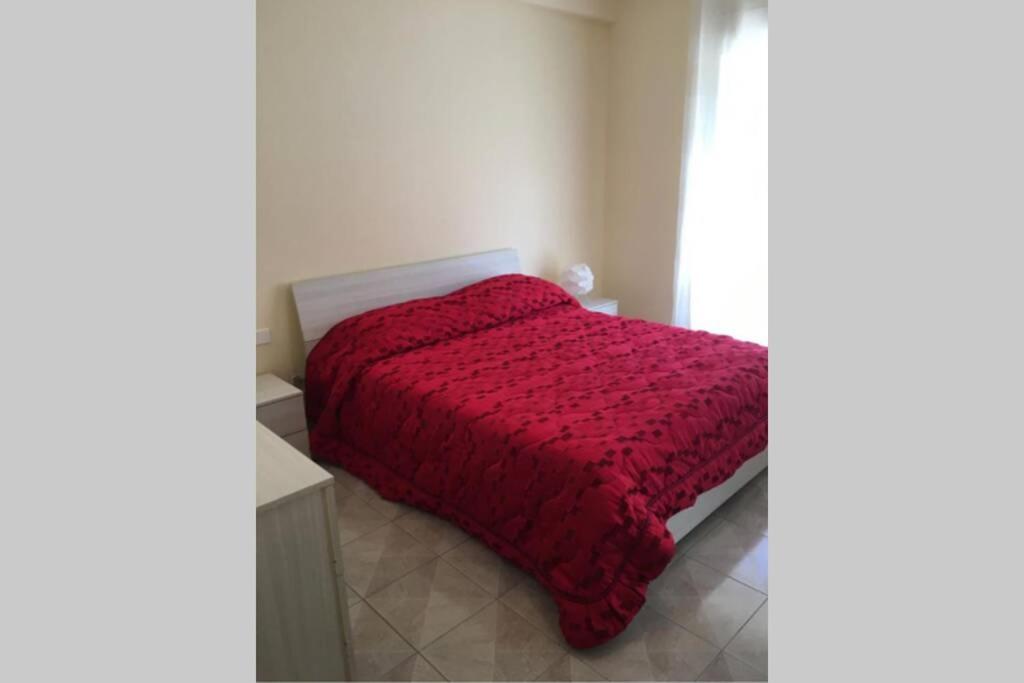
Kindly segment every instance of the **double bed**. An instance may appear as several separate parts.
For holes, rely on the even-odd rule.
[[[306,403],[313,457],[344,467],[388,498],[416,506],[452,521],[537,579],[558,603],[563,636],[574,647],[593,647],[623,631],[643,605],[647,584],[661,573],[673,556],[675,543],[767,465],[767,348],[726,337],[588,311],[555,284],[520,274],[517,253],[506,250],[304,281],[292,285],[307,354]]]

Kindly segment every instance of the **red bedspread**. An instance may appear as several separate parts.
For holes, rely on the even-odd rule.
[[[741,464],[767,446],[767,348],[727,337],[586,311],[558,286],[536,278],[513,274],[486,280],[444,297],[417,300],[365,313],[337,324],[312,351],[307,362],[307,408],[315,457],[342,465],[387,497],[424,508],[456,523],[542,582],[559,606],[562,632],[573,647],[593,647],[619,634],[643,605],[647,584],[664,570],[675,549],[664,521],[693,504],[697,495],[730,477]]]

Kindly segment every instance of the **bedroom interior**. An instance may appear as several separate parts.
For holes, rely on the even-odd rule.
[[[1020,667],[1020,535],[1018,433],[1023,382],[1020,163],[1024,149],[1019,2],[772,0],[770,65],[766,3],[755,0],[96,0],[0,3],[3,98],[0,150],[5,374],[0,671],[8,681],[428,680],[903,681],[1005,681]],[[771,270],[765,285],[766,221],[770,214]]]
[[[766,94],[767,2],[741,0],[256,0],[256,157],[257,679],[273,680],[768,680],[767,381],[764,106]]]

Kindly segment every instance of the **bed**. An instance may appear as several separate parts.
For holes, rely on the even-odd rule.
[[[661,573],[673,556],[674,544],[767,465],[767,349],[726,337],[587,311],[555,284],[520,274],[517,253],[509,249],[300,282],[292,287],[307,353],[306,400],[313,457],[344,467],[389,498],[420,507],[454,522],[541,582],[559,605],[561,629],[569,645],[582,648],[600,645],[624,630],[643,605],[647,584]]]

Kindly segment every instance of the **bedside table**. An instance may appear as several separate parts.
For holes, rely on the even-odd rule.
[[[592,296],[578,297],[578,299],[582,306],[588,310],[611,315],[618,315],[618,300]]]
[[[310,453],[308,431],[306,421],[302,390],[272,374],[263,374],[256,377],[256,420],[265,426],[308,457]]]

